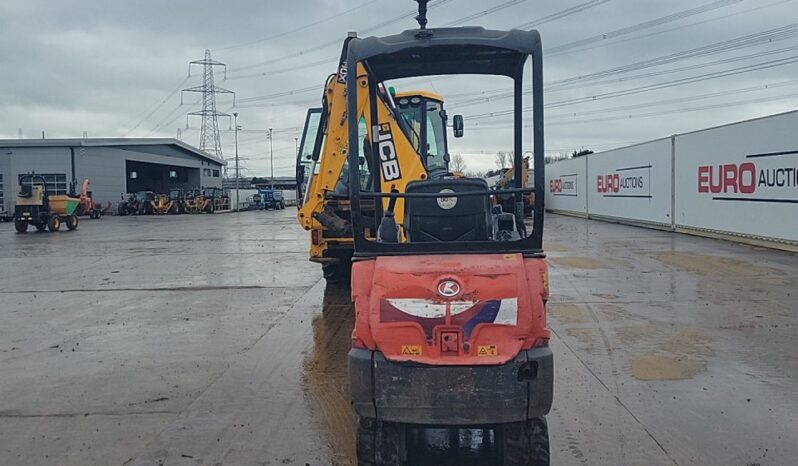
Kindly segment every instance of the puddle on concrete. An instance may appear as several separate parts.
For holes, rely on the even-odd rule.
[[[658,328],[652,325],[644,325],[638,326],[616,328],[615,332],[623,344],[624,346],[631,347],[641,343],[648,342],[659,332]]]
[[[714,354],[711,345],[711,338],[701,328],[682,328],[674,335],[656,347],[654,351],[641,354],[634,357],[631,362],[631,370],[633,377],[642,380],[680,380],[689,379],[706,370],[708,358]]]
[[[544,251],[553,252],[565,252],[571,250],[567,246],[561,243],[550,241],[545,241],[543,247]]]
[[[615,304],[605,303],[593,305],[593,309],[597,311],[600,317],[600,320],[613,321],[623,320],[628,318],[628,314],[623,307]]]
[[[328,286],[325,290],[323,304],[323,313],[312,320],[314,348],[304,362],[305,378],[306,387],[319,404],[323,415],[329,444],[333,453],[333,462],[337,465],[355,465],[355,416],[350,406],[348,386],[347,354],[351,346],[351,332],[354,325],[354,313],[348,287]]]
[[[621,306],[609,303],[591,304],[589,309],[585,305],[573,303],[549,303],[547,309],[549,316],[555,319],[562,324],[577,324],[592,323],[597,321],[616,321],[628,318],[628,314]],[[591,308],[593,312],[591,316]]]
[[[603,269],[610,268],[609,265],[597,259],[588,257],[576,256],[566,256],[562,257],[550,258],[549,262],[555,265],[568,268],[589,269]]]
[[[665,264],[708,276],[714,274],[728,276],[753,277],[769,280],[788,280],[784,276],[784,271],[768,267],[758,266],[748,262],[726,257],[688,252],[666,252],[653,256]]]
[[[631,364],[632,374],[636,379],[649,381],[654,380],[679,380],[690,379],[699,373],[704,371],[706,367],[706,361],[691,359],[686,356],[668,356],[656,354],[644,354],[638,356],[633,359]]]
[[[590,347],[591,347],[597,343],[597,333],[596,329],[590,328],[571,328],[566,330],[566,334],[578,340],[582,343]]]
[[[711,340],[707,334],[702,329],[696,328],[686,328],[679,331],[679,332],[662,345],[661,349],[665,351],[671,352],[676,354],[680,353],[692,356],[700,356],[707,357],[714,354],[710,346]]]
[[[593,320],[581,305],[570,303],[548,303],[547,310],[550,316],[556,319],[563,324],[587,323],[593,321]]]

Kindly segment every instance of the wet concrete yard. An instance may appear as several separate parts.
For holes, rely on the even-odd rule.
[[[353,317],[347,288],[327,287],[317,266],[306,260],[306,237],[289,210],[233,214],[84,220],[76,233],[15,235],[10,223],[0,227],[0,465],[171,464],[353,464],[354,451],[353,417],[348,405],[346,360]],[[771,465],[793,464],[798,450],[798,360],[795,356],[798,333],[798,255],[731,243],[549,214],[545,234],[551,274],[550,320],[556,364],[555,401],[549,420],[553,464],[596,465],[628,464]],[[491,464],[491,446],[479,446],[482,430],[458,433],[424,432],[413,452],[415,464]]]

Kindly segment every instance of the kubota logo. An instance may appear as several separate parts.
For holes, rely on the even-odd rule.
[[[459,283],[453,280],[444,280],[439,283],[437,288],[438,294],[444,297],[453,297],[459,295],[461,291],[461,287]]]

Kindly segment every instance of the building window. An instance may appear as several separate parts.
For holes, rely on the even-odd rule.
[[[211,176],[211,170],[206,168],[207,169],[203,169],[203,172],[204,176]]]
[[[4,210],[4,191],[3,176],[4,175],[0,174],[0,211]]]
[[[36,174],[35,176],[40,176],[45,179],[46,189],[49,194],[68,194],[68,188],[66,174]],[[29,175],[19,175],[19,182],[23,181],[23,178]]]
[[[220,175],[220,170],[216,169],[215,169],[211,172],[213,173],[213,177],[219,177]]]

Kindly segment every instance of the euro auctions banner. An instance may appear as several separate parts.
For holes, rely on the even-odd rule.
[[[587,175],[587,157],[577,157],[546,165],[546,209],[587,215],[587,195],[586,191]]]
[[[638,222],[655,223],[671,227],[671,166],[672,150],[671,139],[667,138],[590,155],[588,162],[588,206],[590,215],[610,217]]]
[[[793,241],[798,241],[798,111],[676,136],[675,140],[676,158],[676,226],[706,229]]]

